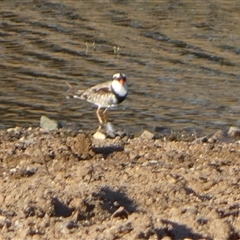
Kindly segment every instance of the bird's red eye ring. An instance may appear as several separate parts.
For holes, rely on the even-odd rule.
[[[124,84],[126,80],[125,78],[122,78],[118,81],[122,84]]]

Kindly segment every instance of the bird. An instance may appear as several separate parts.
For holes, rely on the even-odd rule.
[[[127,97],[128,93],[128,88],[126,80],[127,80],[126,75],[123,73],[115,73],[112,77],[112,81],[108,81],[103,83],[98,84],[89,88],[84,91],[78,90],[77,93],[72,95],[73,96],[67,96],[77,99],[85,100],[97,106],[96,114],[99,122],[100,124],[99,129],[101,129],[102,125],[108,122],[107,121],[106,113],[108,109],[116,106],[119,104]],[[100,114],[101,109],[104,109],[101,117],[101,112]]]

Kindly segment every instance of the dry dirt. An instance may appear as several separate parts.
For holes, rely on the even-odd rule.
[[[158,138],[119,136],[113,139],[97,140],[92,138],[92,134],[63,130],[46,132],[39,128],[31,129],[16,128],[1,132],[0,138],[0,172],[1,176],[0,213],[0,239],[166,239],[240,239],[240,218],[239,214],[240,198],[239,184],[240,154],[239,141],[226,142],[204,138],[194,142],[162,138]]]

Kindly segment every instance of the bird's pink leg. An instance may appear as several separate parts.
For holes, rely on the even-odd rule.
[[[96,114],[98,118],[100,125],[98,129],[99,131],[102,127],[103,121],[100,115],[100,109],[101,109],[99,106],[96,112]]]
[[[96,112],[96,114],[101,125],[103,122],[103,121],[100,115],[100,108],[99,106]]]

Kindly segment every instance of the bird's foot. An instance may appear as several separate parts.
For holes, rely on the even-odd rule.
[[[116,135],[116,131],[114,127],[110,122],[108,122],[100,124],[96,132],[104,134],[109,137],[112,138],[114,138]]]

